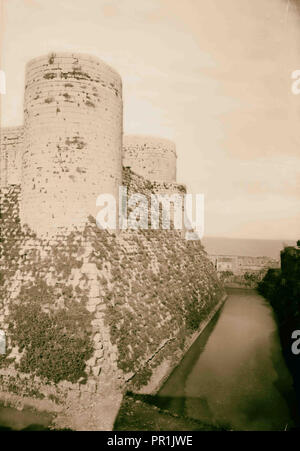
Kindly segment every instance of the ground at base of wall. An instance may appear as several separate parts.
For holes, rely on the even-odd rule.
[[[24,430],[55,430],[92,431],[103,431],[112,430],[115,419],[118,414],[122,401],[123,396],[122,393],[115,391],[106,396],[94,393],[82,392],[74,393],[69,394],[66,404],[62,410],[52,411],[43,408],[42,404],[36,405],[32,403],[27,404],[21,396],[11,395],[6,395],[0,402],[0,430],[13,430],[17,431]]]
[[[147,402],[147,395],[139,395],[128,393],[123,399],[122,405],[115,423],[114,428],[115,431],[203,431],[222,430],[222,428],[207,424],[191,418],[175,415],[152,404],[152,401]]]
[[[107,431],[112,430],[115,419],[117,416],[122,402],[123,394],[119,391],[112,391],[105,396],[101,394],[84,392],[76,395],[74,392],[73,400],[69,393],[67,404],[63,411],[56,416],[53,422],[52,428],[56,430],[69,429],[79,431]]]

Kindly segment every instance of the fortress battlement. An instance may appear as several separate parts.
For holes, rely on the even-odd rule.
[[[123,116],[122,83],[120,75],[111,67],[96,57],[84,54],[64,53],[53,53],[30,60],[26,66],[24,105],[24,126],[2,128],[1,133],[0,166],[0,187],[16,184],[21,184],[20,218],[22,223],[27,224],[37,234],[54,234],[63,228],[78,227],[84,225],[89,215],[96,216],[96,199],[101,194],[112,194],[118,199],[118,189],[122,182],[122,166],[130,167],[132,171],[150,181],[167,184],[176,184],[176,147],[173,142],[163,138],[144,135],[131,135],[123,137]],[[174,193],[174,185],[169,189]]]
[[[95,219],[100,209],[95,203],[101,194],[112,194],[118,204],[120,186],[125,186],[127,195],[142,194],[148,203],[153,194],[185,195],[186,187],[176,182],[176,145],[168,140],[150,136],[126,136],[123,144],[123,106],[121,77],[111,68],[96,58],[80,54],[59,53],[36,58],[27,64],[24,103],[24,126],[3,128],[1,132],[0,175],[0,329],[5,332],[6,354],[0,357],[0,401],[30,405],[41,410],[55,413],[55,428],[78,430],[112,430],[125,393],[129,390],[154,394],[181,359],[198,334],[224,301],[224,290],[199,240],[188,240],[174,227],[164,231],[163,227],[122,230],[116,233],[100,228]]]

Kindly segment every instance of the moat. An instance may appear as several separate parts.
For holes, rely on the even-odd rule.
[[[162,407],[167,408],[175,413],[196,419],[208,423],[235,430],[283,430],[293,428],[294,424],[291,413],[295,400],[291,377],[283,359],[277,328],[272,309],[265,299],[252,290],[228,289],[228,298],[222,309],[214,318],[189,351],[179,366],[175,370],[160,391],[159,396],[167,398],[162,399]]]
[[[252,290],[235,290],[228,290],[228,297],[223,307],[196,341],[178,366],[155,397],[149,396],[149,402],[163,409],[184,417],[188,417],[203,423],[226,429],[241,430],[285,430],[294,428],[292,411],[295,397],[291,378],[282,356],[277,328],[272,309],[265,299]],[[120,413],[115,430],[142,430],[148,422],[141,406],[136,413],[132,411],[130,419]],[[7,419],[3,407],[0,412],[1,424],[14,429],[20,429],[20,423],[24,426],[29,426],[28,419],[20,422],[20,417],[27,413],[17,412],[15,418],[12,409],[7,409]],[[169,430],[177,430],[171,419],[167,422],[157,413],[157,425],[162,420],[165,429],[169,426]]]

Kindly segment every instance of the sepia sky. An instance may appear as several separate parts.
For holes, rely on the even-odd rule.
[[[300,239],[300,97],[291,93],[291,73],[300,68],[300,18],[295,0],[3,0],[2,59],[1,68],[6,72],[7,94],[2,99],[2,126],[22,124],[25,63],[31,58],[53,51],[73,51],[93,54],[112,65],[122,75],[124,98],[124,132],[154,134],[172,139],[176,142],[178,157],[178,180],[186,184],[190,193],[205,193],[206,210],[205,219],[205,235],[247,238]]]

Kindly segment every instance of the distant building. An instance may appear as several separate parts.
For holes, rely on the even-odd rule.
[[[279,268],[280,264],[278,260],[267,257],[236,256],[230,255],[209,255],[209,258],[218,272],[230,271],[236,274],[243,274],[247,272],[257,272],[263,269],[274,268]]]

